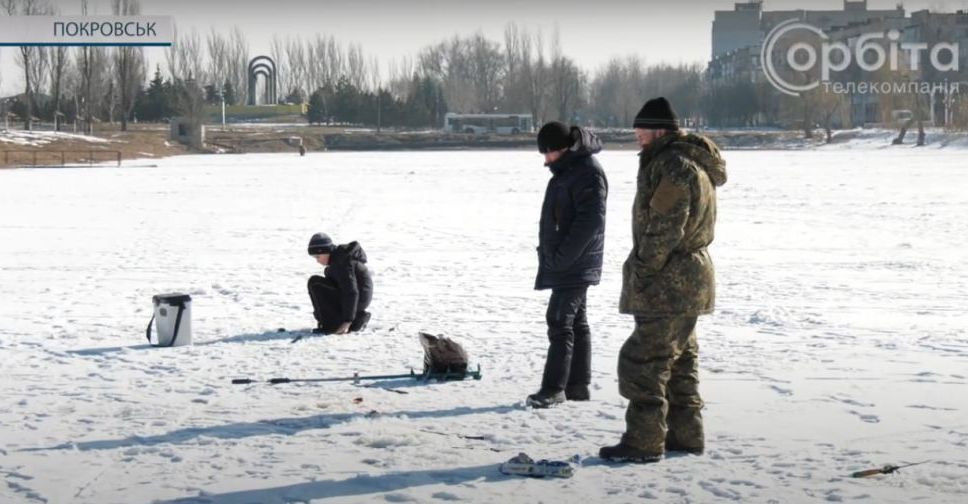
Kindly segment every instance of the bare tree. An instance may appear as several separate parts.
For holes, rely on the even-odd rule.
[[[314,40],[307,41],[306,57],[307,77],[307,91],[330,88],[334,87],[339,76],[342,72],[343,62],[342,49],[332,36],[326,37],[318,33]]]
[[[177,102],[176,105],[179,114],[189,122],[192,126],[192,131],[198,131],[204,121],[205,115],[205,97],[202,89],[198,82],[192,76],[182,81],[176,83]],[[200,135],[192,135],[192,147],[201,148],[204,146],[199,143]]]
[[[62,110],[61,112],[64,79],[65,73],[69,71],[70,63],[68,57],[68,48],[64,46],[56,46],[49,49],[50,56],[51,86],[52,84],[51,94],[54,118],[57,132],[61,130],[61,122]]]
[[[291,39],[287,39],[286,48],[286,61],[290,77],[290,84],[289,88],[284,88],[288,95],[299,95],[303,100],[307,99],[310,86],[308,77],[310,73],[306,59],[306,46],[300,37],[296,37]]]
[[[229,54],[228,41],[223,35],[212,28],[206,39],[209,59],[208,72],[209,82],[218,89],[222,89],[227,80],[227,74],[229,70]]]
[[[83,132],[87,134],[93,134],[93,126],[99,105],[105,97],[104,89],[106,88],[108,59],[104,47],[83,46],[76,49],[75,64],[78,74],[78,88],[75,94],[75,114],[83,119]],[[88,15],[88,0],[82,0],[81,9],[82,15]]]
[[[331,36],[326,45],[326,70],[324,73],[324,78],[330,86],[335,86],[335,84],[343,73],[346,59],[341,45]]]
[[[249,47],[246,36],[242,30],[236,26],[232,30],[228,45],[228,68],[227,77],[235,91],[241,103],[245,103],[248,98],[248,81]]]
[[[287,94],[292,86],[293,78],[288,63],[285,58],[287,43],[278,35],[274,35],[270,47],[270,57],[274,60],[276,71],[276,80],[277,88],[282,90],[282,92]],[[284,94],[281,98],[286,98]],[[279,100],[279,95],[276,100]]]
[[[645,100],[659,96],[667,96],[683,118],[696,118],[699,114],[699,100],[703,95],[703,66],[694,64],[669,65],[665,64],[645,66],[638,56],[632,55],[623,59],[613,58],[596,72],[587,90],[588,116],[597,124],[605,126],[619,126],[628,127],[632,121],[632,116]],[[721,106],[727,95],[722,89],[709,89],[705,98],[710,103]],[[579,98],[586,99],[586,92],[579,92]],[[736,93],[730,93],[729,99],[734,99]]]
[[[477,108],[487,112],[494,112],[498,107],[501,96],[501,83],[504,77],[506,67],[499,45],[486,39],[481,32],[470,38],[468,46],[472,77],[476,94]]]
[[[527,100],[526,95],[526,81],[523,48],[528,43],[526,31],[521,29],[515,23],[511,23],[506,26],[504,34],[504,64],[506,72],[504,76],[503,88],[504,106],[510,112],[518,112],[526,109]]]
[[[114,50],[114,65],[116,73],[116,90],[121,122],[121,131],[127,131],[129,117],[134,108],[136,96],[145,79],[145,65],[142,48],[129,46],[120,46]],[[112,11],[115,16],[132,16],[140,14],[141,8],[139,0],[113,0]]]
[[[329,116],[328,104],[331,97],[330,95],[335,89],[338,79],[342,75],[345,58],[341,47],[332,36],[326,37],[318,34],[314,40],[307,42],[308,89],[306,90],[308,94],[320,90],[324,106],[324,116]]]
[[[179,56],[178,60],[181,66],[179,71],[180,75],[183,80],[191,78],[201,85],[206,79],[204,61],[204,54],[200,35],[197,30],[193,29],[192,31],[182,36],[179,41],[178,46]]]
[[[114,123],[115,119],[115,114],[118,108],[118,91],[116,79],[109,77],[106,81],[106,92],[103,103],[106,113],[107,122]],[[115,75],[115,66],[113,58],[108,57],[104,60],[110,64],[109,75]]]
[[[625,85],[625,67],[619,59],[613,58],[603,67],[597,73],[591,84],[590,99],[594,106],[599,124],[603,126],[612,127],[620,125],[626,114],[624,110],[626,104],[622,99],[622,92]]]
[[[173,82],[182,79],[181,70],[182,66],[179,60],[180,56],[179,45],[179,32],[177,24],[173,24],[172,30],[173,32],[173,42],[165,51],[165,56],[168,73]]]
[[[365,89],[367,82],[367,65],[361,45],[353,44],[349,46],[346,55],[346,59],[345,74],[352,85],[358,89]]]
[[[400,100],[406,100],[414,90],[415,67],[412,59],[404,57],[402,59],[389,62],[388,67],[388,76],[385,83],[387,91],[393,96]]]
[[[24,99],[25,109],[24,126],[27,131],[32,129],[35,94],[36,90],[41,88],[46,77],[47,59],[47,48],[32,46],[20,46],[16,58],[18,66],[23,70],[25,85]],[[0,5],[5,13],[12,16],[17,15],[49,15],[53,11],[43,0],[1,0]]]
[[[477,90],[474,78],[473,64],[471,60],[470,46],[469,41],[456,37],[425,49],[420,53],[418,66],[421,74],[431,77],[441,83],[444,99],[451,110],[466,112],[475,112],[480,111],[480,103],[477,96]]]
[[[65,46],[57,46],[47,49],[49,60],[49,80],[51,85],[50,96],[52,101],[51,108],[56,131],[60,131],[61,127],[61,104],[63,79],[65,72],[69,66],[68,53],[68,48]],[[56,14],[57,10],[54,8],[49,8],[49,14]]]
[[[383,85],[379,61],[376,57],[372,57],[369,63],[368,79],[370,88],[376,95],[376,118],[377,131],[380,132],[382,127],[382,99]]]
[[[544,96],[547,70],[544,55],[544,40],[540,29],[533,38],[536,59],[532,61],[532,53],[531,38],[523,49],[525,70],[528,86],[528,103],[536,125],[544,121]]]
[[[550,96],[558,120],[567,122],[571,120],[581,99],[582,82],[583,76],[576,64],[569,58],[563,55],[561,48],[559,31],[556,26],[552,41],[552,60],[549,72]]]

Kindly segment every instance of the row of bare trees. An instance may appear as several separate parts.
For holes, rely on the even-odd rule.
[[[553,119],[610,126],[627,126],[643,101],[651,96],[668,95],[684,116],[698,115],[702,68],[698,65],[647,65],[635,57],[613,60],[590,74],[563,51],[557,28],[550,35],[511,23],[506,27],[502,42],[491,40],[480,33],[446,39],[421,50],[415,55],[382,64],[377,58],[366,55],[359,44],[344,44],[332,37],[318,34],[309,38],[290,36],[273,38],[268,51],[277,67],[279,97],[288,102],[304,102],[317,90],[325,103],[335,98],[338,89],[352,89],[379,97],[385,92],[401,102],[426,89],[433,89],[435,109],[469,113],[476,112],[531,113],[537,123]],[[141,47],[104,47],[50,48],[26,46],[18,48],[16,58],[23,80],[24,126],[29,129],[38,108],[36,95],[43,93],[47,115],[57,119],[69,111],[88,131],[95,121],[119,121],[125,130],[150,73]],[[248,101],[248,64],[253,54],[245,33],[237,27],[228,32],[176,31],[174,44],[164,53],[164,71],[171,82],[199,89],[230,90],[237,103]],[[0,0],[3,12],[10,15],[49,15],[57,13],[48,0]],[[139,15],[139,0],[111,0],[114,15]],[[82,14],[87,14],[87,0],[82,0]]]
[[[22,72],[24,87],[22,98],[24,128],[31,130],[38,107],[37,95],[47,92],[46,105],[56,124],[60,123],[66,108],[71,108],[76,115],[88,128],[105,113],[109,120],[119,117],[124,130],[127,126],[127,120],[134,106],[135,99],[145,80],[145,59],[140,47],[120,47],[109,50],[101,47],[83,46],[72,50],[62,46],[54,47],[21,46],[16,49],[15,61]],[[45,0],[0,0],[0,10],[4,15],[19,16],[41,16],[57,14],[57,9]],[[113,15],[136,15],[140,13],[139,0],[112,0]],[[88,13],[88,0],[81,0],[81,15]],[[74,98],[73,107],[66,107],[65,99],[68,95]]]
[[[479,33],[464,37],[456,36],[424,48],[414,57],[388,62],[385,74],[378,60],[366,56],[359,45],[343,46],[334,39],[319,36],[306,41],[298,37],[275,38],[271,46],[271,54],[279,69],[280,88],[286,90],[290,97],[304,97],[316,90],[335,90],[341,79],[358,90],[377,93],[384,89],[400,100],[415,93],[414,84],[428,78],[438,83],[442,94],[439,98],[450,110],[462,112],[530,112],[538,120],[546,118],[574,119],[579,109],[587,104],[587,76],[572,59],[563,53],[557,31],[547,40],[541,31],[533,32],[512,23],[506,27],[503,46]]]
[[[462,112],[486,112],[531,113],[537,122],[554,119],[610,126],[626,126],[644,99],[659,95],[669,96],[685,116],[698,115],[702,69],[699,65],[647,66],[639,58],[614,59],[590,75],[562,50],[558,29],[549,35],[510,23],[504,31],[503,43],[488,39],[481,33],[450,38],[424,48],[411,58],[405,57],[382,66],[377,59],[366,55],[359,44],[344,45],[329,35],[274,37],[268,52],[276,63],[279,97],[291,102],[305,102],[313,92],[320,91],[325,103],[334,99],[338,89],[350,88],[380,96],[384,91],[402,102],[413,96],[428,79],[434,83],[435,109]],[[73,98],[73,111],[83,124],[90,125],[99,120],[119,120],[124,131],[148,76],[143,50],[129,46],[110,49],[97,47],[61,48],[21,47],[16,57],[24,78],[25,128],[31,128],[36,92],[47,92],[55,115],[63,114],[65,95]],[[244,32],[237,27],[224,34],[213,29],[204,36],[195,30],[175,33],[175,42],[164,54],[165,73],[171,81],[219,90],[231,88],[238,103],[248,100],[248,63],[253,55]],[[55,11],[45,0],[0,0],[5,12],[12,15],[49,15]],[[118,15],[140,14],[139,0],[113,0],[112,11]],[[87,13],[87,0],[82,0],[82,15]]]
[[[268,51],[276,65],[280,98],[292,102],[304,102],[315,91],[320,90],[331,96],[342,82],[362,92],[379,93],[384,90],[401,100],[413,94],[415,83],[429,77],[440,85],[443,94],[439,98],[450,110],[464,112],[531,112],[539,121],[545,118],[576,119],[578,110],[588,106],[588,75],[562,50],[558,31],[547,39],[541,31],[533,32],[510,23],[505,30],[503,45],[478,34],[464,37],[456,36],[425,48],[412,58],[406,57],[382,65],[377,58],[367,56],[359,44],[343,44],[332,37],[318,34],[308,39],[300,36],[274,37]],[[190,80],[220,89],[229,84],[242,102],[247,99],[247,65],[252,55],[243,32],[236,28],[227,35],[213,30],[203,38],[197,31],[176,34],[175,44],[166,52],[167,74],[174,80]]]

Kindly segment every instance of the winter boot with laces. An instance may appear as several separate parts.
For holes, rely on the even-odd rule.
[[[544,409],[552,407],[567,401],[564,392],[560,391],[552,391],[542,390],[537,393],[527,396],[526,405],[536,409]]]

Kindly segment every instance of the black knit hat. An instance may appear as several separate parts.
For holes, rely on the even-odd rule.
[[[569,148],[573,143],[569,127],[561,122],[553,121],[545,124],[539,131],[537,137],[537,143],[539,152],[543,154],[549,152]]]
[[[648,129],[661,129],[675,131],[679,129],[678,117],[667,99],[662,97],[647,101],[634,119],[633,128]]]
[[[324,233],[316,233],[311,238],[308,247],[308,251],[309,255],[313,255],[328,254],[332,252],[335,247],[334,243],[328,235]]]

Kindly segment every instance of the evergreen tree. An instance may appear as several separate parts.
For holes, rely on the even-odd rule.
[[[136,116],[142,121],[160,121],[170,118],[173,114],[174,93],[171,83],[161,78],[160,69],[156,68],[156,72],[147,89],[139,92],[136,99],[135,108]]]
[[[307,120],[309,124],[323,124],[326,119],[326,106],[322,88],[317,90],[312,93],[309,100],[307,114]]]
[[[227,79],[222,86],[222,90],[224,98],[226,105],[235,105],[238,99],[234,88],[230,80]]]
[[[213,105],[217,105],[221,103],[221,98],[219,95],[219,91],[214,84],[209,84],[204,87],[205,101],[208,104]]]
[[[337,122],[350,123],[360,123],[363,116],[362,105],[362,97],[359,89],[354,86],[346,76],[342,76],[339,80],[332,98],[330,110],[332,115]]]

